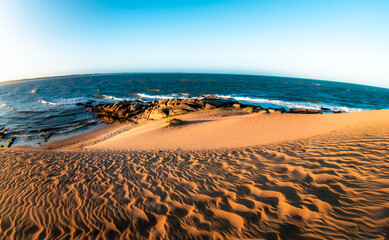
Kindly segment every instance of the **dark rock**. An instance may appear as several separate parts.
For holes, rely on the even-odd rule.
[[[334,114],[345,113],[347,112],[340,110],[338,111],[333,111]]]
[[[316,110],[296,109],[291,109],[287,112],[284,108],[278,109],[268,108],[270,109],[264,109],[258,106],[242,104],[242,103],[232,100],[220,99],[206,99],[200,100],[192,98],[190,99],[180,99],[174,98],[172,99],[165,99],[146,103],[136,102],[131,103],[126,101],[117,102],[112,104],[99,104],[89,108],[89,111],[95,113],[97,117],[106,123],[119,123],[136,122],[141,119],[159,120],[169,116],[179,115],[200,110],[207,110],[221,108],[237,108],[244,109],[248,112],[266,112],[270,113],[274,112],[303,113],[322,113]]]
[[[287,111],[289,113],[306,113],[306,109],[300,108],[292,108]]]
[[[215,109],[216,107],[208,103],[205,103],[205,104],[204,108],[207,109]]]
[[[319,110],[309,109],[305,112],[311,114],[321,114],[321,112]]]
[[[7,133],[6,129],[4,127],[1,131],[0,129],[0,140],[2,140],[5,136]]]
[[[292,113],[307,114],[321,114],[322,112],[318,110],[309,109],[299,108],[292,108],[288,110],[287,113]]]
[[[184,102],[181,102],[178,106],[179,109],[185,110],[189,112],[191,111],[195,111],[197,109],[195,108],[192,106],[191,106]]]
[[[184,122],[180,119],[174,118],[170,118],[172,119],[167,120],[165,124],[166,127],[171,127],[180,125]]]

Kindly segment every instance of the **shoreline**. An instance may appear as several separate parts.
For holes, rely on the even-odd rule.
[[[149,121],[144,121],[138,124],[111,124],[90,132],[68,138],[47,143],[37,148],[15,147],[11,149],[24,150],[29,149],[54,151],[59,150],[119,150],[188,150],[217,149],[256,146],[272,143],[295,140],[323,134],[342,129],[385,123],[384,119],[388,117],[389,110],[376,110],[353,113],[311,115],[307,114],[253,113],[249,114],[241,110],[224,110],[216,109],[189,113],[159,120]],[[166,121],[173,118],[183,119],[183,124],[175,127],[164,127]]]
[[[42,150],[58,150],[65,149],[67,150],[80,149],[86,146],[92,145],[110,138],[116,135],[127,131],[135,126],[135,124],[109,124],[98,129],[88,132],[66,138],[59,140],[55,140],[51,142],[44,144],[40,147],[36,148]]]
[[[236,116],[230,116],[228,113],[217,116],[210,116],[210,112],[201,112],[196,115],[189,114],[176,117],[184,121],[184,125],[168,128],[164,127],[164,121],[157,121],[153,123],[143,125],[86,148],[96,150],[100,149],[111,150],[163,150],[186,149],[213,149],[255,146],[312,137],[348,128],[368,127],[380,124],[388,123],[389,114],[389,110],[385,111],[371,111],[330,115],[320,114],[320,115],[273,113],[269,114],[263,113],[244,114]]]

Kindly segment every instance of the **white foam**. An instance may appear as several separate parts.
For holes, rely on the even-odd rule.
[[[231,95],[227,95],[211,94],[203,94],[202,97],[199,98],[202,99],[209,97],[221,99],[234,99]]]
[[[309,102],[298,102],[278,100],[267,99],[261,98],[253,98],[241,96],[226,95],[216,94],[205,94],[199,97],[192,97],[198,99],[203,99],[209,97],[221,99],[232,100],[240,101],[244,103],[255,103],[265,108],[273,107],[274,108],[284,108],[288,109],[293,108],[303,108],[307,109],[320,110],[323,108],[327,108],[333,111],[340,111],[351,112],[362,111],[362,109],[351,108],[343,106],[338,106],[326,104],[313,103]],[[134,95],[140,98],[151,99],[169,99],[174,97],[183,99],[186,98],[190,98],[189,94],[185,93],[166,95],[150,95],[142,93],[138,93]]]
[[[160,100],[169,99],[175,97],[179,96],[177,95],[179,94],[165,95],[149,95],[142,93],[136,93],[135,96],[140,98],[153,99],[162,99]]]
[[[10,106],[4,103],[3,103],[1,104],[0,105],[2,107],[8,109],[11,111],[15,112],[16,110]]]
[[[39,103],[50,105],[56,106],[67,105],[72,105],[78,103],[83,103],[88,101],[90,100],[82,97],[77,97],[75,98],[63,98],[57,99],[53,101],[47,101],[42,99],[38,101],[41,102]]]
[[[107,95],[101,95],[100,94],[101,98],[109,100],[121,101],[126,100],[125,98],[121,98],[113,96]]]
[[[245,102],[260,103],[262,107],[281,107],[290,109],[291,108],[301,108],[317,110],[321,110],[321,108],[327,108],[331,110],[332,111],[338,111],[353,112],[362,111],[362,109],[350,108],[343,106],[337,106],[325,104],[312,103],[308,102],[291,102],[279,100],[263,99],[259,98],[239,97],[233,97],[234,100]]]

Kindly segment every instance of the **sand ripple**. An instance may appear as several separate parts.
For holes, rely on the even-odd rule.
[[[224,150],[143,152],[121,151],[75,151],[61,152],[39,151],[17,151],[7,150],[0,152],[0,235],[1,239],[82,239],[86,238],[119,239],[142,239],[169,238],[182,239],[205,238],[322,239],[386,239],[389,233],[389,132],[378,133],[372,129],[368,133],[349,132],[338,132],[309,139],[257,147]]]

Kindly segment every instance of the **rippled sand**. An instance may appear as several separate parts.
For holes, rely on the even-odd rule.
[[[251,147],[210,150],[151,151],[109,150],[46,151],[38,150],[0,150],[0,239],[72,239],[96,238],[109,239],[221,239],[225,238],[266,239],[387,239],[389,235],[389,130],[388,125],[373,125],[368,127],[339,130],[309,138]]]

